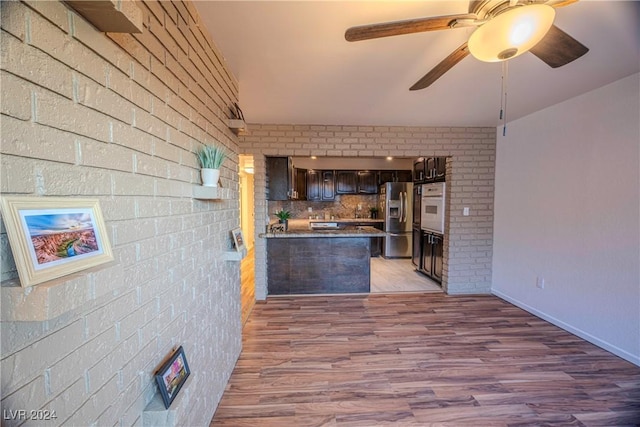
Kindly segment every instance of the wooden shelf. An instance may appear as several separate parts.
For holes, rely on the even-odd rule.
[[[227,124],[230,129],[237,135],[246,134],[248,133],[248,128],[246,123],[244,120],[236,119],[229,119]]]
[[[193,185],[193,198],[203,200],[226,200],[230,199],[230,190],[226,188],[216,187],[208,187],[200,185]]]

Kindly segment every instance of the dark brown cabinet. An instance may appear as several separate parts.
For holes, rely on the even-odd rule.
[[[334,171],[326,171],[326,170],[321,173],[322,179],[321,185],[322,187],[322,200],[334,200],[336,195],[335,190],[335,180]]]
[[[308,170],[306,176],[306,190],[307,200],[312,201],[330,201],[335,199],[335,179],[333,171],[325,170]]]
[[[358,191],[358,172],[351,170],[346,171],[344,170],[337,171],[335,176],[336,180],[336,194],[356,194]]]
[[[422,231],[422,262],[421,271],[435,281],[439,283],[442,283],[443,265],[443,236],[439,234]]]
[[[422,157],[414,160],[413,175],[413,181],[419,183],[436,182],[445,181],[446,169],[446,157],[430,157],[426,158]]]
[[[430,182],[437,182],[445,180],[446,168],[446,157],[433,157],[427,159],[425,163],[426,175],[426,180]]]
[[[396,182],[412,182],[412,171],[410,170],[396,170],[398,171],[394,171],[396,175]]]
[[[412,243],[413,247],[412,252],[412,263],[418,271],[422,270],[422,230],[418,228],[413,228],[412,233]]]
[[[413,181],[416,182],[422,182],[426,179],[425,158],[422,157],[415,160],[414,159],[413,170]]]
[[[307,188],[307,169],[294,168],[295,182],[294,186],[295,190],[295,194],[298,200],[306,200]]]
[[[317,200],[321,200],[321,186],[320,182],[321,176],[321,171],[313,170],[308,170],[306,176],[306,187],[307,191],[306,195],[308,200],[313,201]]]
[[[381,170],[378,174],[378,184],[381,185],[387,182],[412,182],[412,170]]]
[[[266,157],[266,169],[268,188],[268,200],[279,201],[289,199],[289,192],[290,168],[292,168],[291,161],[288,157]]]
[[[276,201],[289,200],[296,200],[302,197],[306,194],[306,170],[294,168],[291,158],[287,157],[266,157],[266,166],[268,189],[268,200]]]
[[[338,170],[335,175],[336,183],[336,194],[377,194],[378,190],[378,175],[377,171]]]
[[[360,194],[378,194],[378,175],[376,171],[357,171],[357,192]]]

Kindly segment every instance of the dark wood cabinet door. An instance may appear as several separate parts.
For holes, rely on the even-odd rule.
[[[397,170],[396,173],[397,182],[412,182],[412,171],[410,170]]]
[[[335,179],[333,171],[322,171],[322,180],[321,184],[322,188],[321,196],[321,200],[335,200]]]
[[[378,194],[378,188],[377,181],[378,183],[377,175],[377,171],[357,171],[357,179],[358,193],[363,194]]]
[[[446,169],[446,157],[440,157],[436,158],[435,166],[434,179],[437,181],[445,181]]]
[[[335,190],[337,194],[357,194],[357,182],[358,176],[356,171],[348,171],[336,171],[335,179],[336,185]]]
[[[306,176],[306,190],[307,200],[314,201],[321,200],[321,175],[319,171],[315,170],[308,170]]]
[[[307,173],[306,169],[295,168],[295,189],[298,200],[306,200],[307,188],[306,180]]]
[[[413,247],[412,252],[412,264],[416,267],[417,271],[422,269],[422,230],[414,228],[412,234],[412,243]]]
[[[433,234],[433,254],[432,252],[433,268],[432,275],[433,279],[441,283],[442,282],[443,268],[443,236]]]
[[[288,157],[266,157],[266,168],[269,194],[268,195],[268,200],[272,200],[279,201],[288,199],[289,182],[288,161]]]
[[[395,171],[391,170],[382,170],[378,172],[378,184],[381,185],[387,182],[394,182],[395,178]]]
[[[422,271],[428,275],[432,277],[433,271],[432,259],[433,249],[432,238],[433,234],[423,232],[422,239]]]
[[[413,170],[413,181],[416,182],[422,182],[427,178],[426,176],[425,163],[425,159],[421,157],[422,158],[419,158],[414,161]]]

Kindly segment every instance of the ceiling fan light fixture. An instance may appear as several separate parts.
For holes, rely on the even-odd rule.
[[[469,51],[477,59],[487,62],[497,62],[516,57],[526,52],[542,40],[553,24],[555,16],[555,10],[550,6],[543,4],[535,4],[512,8],[491,19],[486,23],[476,29],[471,35],[468,42]]]

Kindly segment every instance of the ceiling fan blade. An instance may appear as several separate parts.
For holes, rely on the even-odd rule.
[[[411,91],[423,89],[429,86],[469,54],[468,46],[466,41],[465,43],[455,50],[448,56],[425,75],[410,88]]]
[[[349,28],[345,33],[345,39],[351,42],[391,36],[421,32],[449,29],[452,22],[458,20],[474,20],[478,18],[475,14],[461,14],[457,15],[452,15],[436,17],[421,18],[383,23],[358,26]]]
[[[553,25],[543,39],[529,51],[554,69],[565,65],[577,59],[587,53],[589,49],[569,35],[554,25]]]

